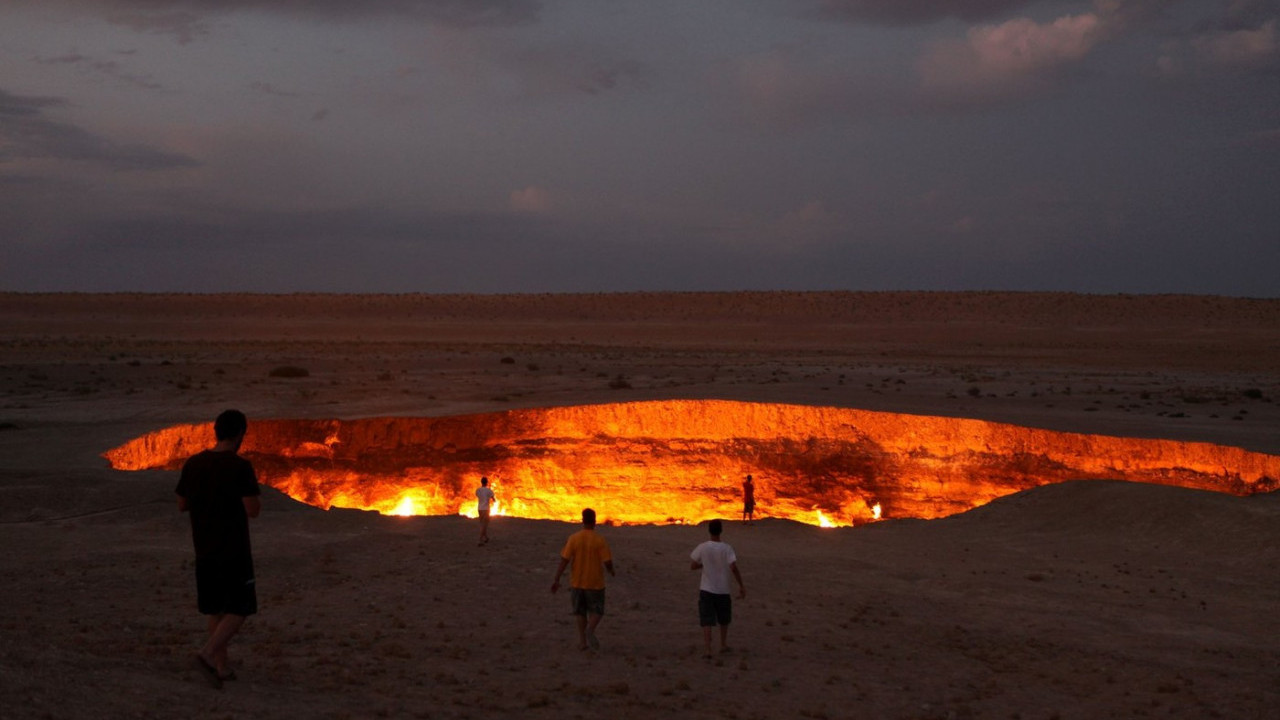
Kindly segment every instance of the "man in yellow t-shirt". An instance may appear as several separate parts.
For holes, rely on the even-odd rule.
[[[567,566],[571,564],[570,593],[572,612],[577,618],[580,649],[598,650],[600,646],[594,631],[604,615],[605,592],[604,570],[608,571],[611,576],[615,574],[609,547],[605,539],[594,531],[596,516],[593,509],[587,508],[582,511],[583,529],[570,536],[561,553],[561,559],[551,586],[551,592],[555,593],[559,588],[559,581]]]

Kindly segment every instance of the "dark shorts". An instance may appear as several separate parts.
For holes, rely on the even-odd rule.
[[[754,501],[749,501],[744,503],[744,514],[749,514],[753,513],[755,505]]]
[[[594,615],[603,616],[605,603],[605,589],[599,589],[594,590],[574,588],[570,588],[570,597],[573,615]]]
[[[700,626],[705,627],[710,627],[718,625],[729,625],[731,621],[732,596],[728,594],[716,594],[700,590],[698,602],[698,610]]]
[[[209,615],[232,614],[242,616],[248,616],[257,613],[256,589],[252,559],[248,558],[196,558],[196,576],[199,613]]]

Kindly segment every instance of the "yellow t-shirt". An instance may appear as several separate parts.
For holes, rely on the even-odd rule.
[[[604,589],[605,584],[603,563],[611,560],[610,548],[604,538],[593,531],[585,528],[570,536],[561,553],[562,558],[571,561],[571,570],[570,587],[589,590]]]

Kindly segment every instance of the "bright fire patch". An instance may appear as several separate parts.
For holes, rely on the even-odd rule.
[[[391,515],[476,515],[475,490],[482,475],[490,478],[497,496],[493,515],[577,521],[582,507],[594,507],[602,521],[624,523],[694,523],[717,517],[731,519],[742,516],[741,482],[748,473],[755,477],[756,517],[784,518],[815,525],[846,526],[893,518],[936,518],[958,513],[1029,487],[1078,479],[1112,479],[1182,486],[1240,495],[1280,488],[1280,457],[1219,445],[1056,432],[976,420],[883,413],[837,408],[721,401],[660,401],[522,410],[466,416],[337,420],[253,420],[241,453],[255,462],[261,481],[313,506],[369,509]],[[173,426],[138,438],[103,454],[118,470],[177,469],[187,457],[214,444],[211,424]]]

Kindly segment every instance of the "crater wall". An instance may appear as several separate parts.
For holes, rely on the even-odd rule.
[[[574,521],[583,506],[595,507],[602,519],[618,522],[693,522],[712,517],[736,517],[741,511],[740,484],[747,473],[755,477],[758,515],[848,525],[881,518],[935,518],[958,513],[1033,486],[1079,479],[1113,479],[1180,486],[1243,495],[1280,488],[1280,457],[1219,445],[1058,432],[969,419],[907,415],[839,408],[706,400],[676,400],[520,410],[452,417],[393,417],[344,420],[253,420],[242,451],[255,465],[262,481],[312,505],[367,508],[387,513],[442,514],[474,512],[474,490],[481,475],[489,477],[499,497],[499,513]],[[160,429],[104,453],[114,467],[127,470],[180,467],[185,458],[213,444],[211,423]]]

